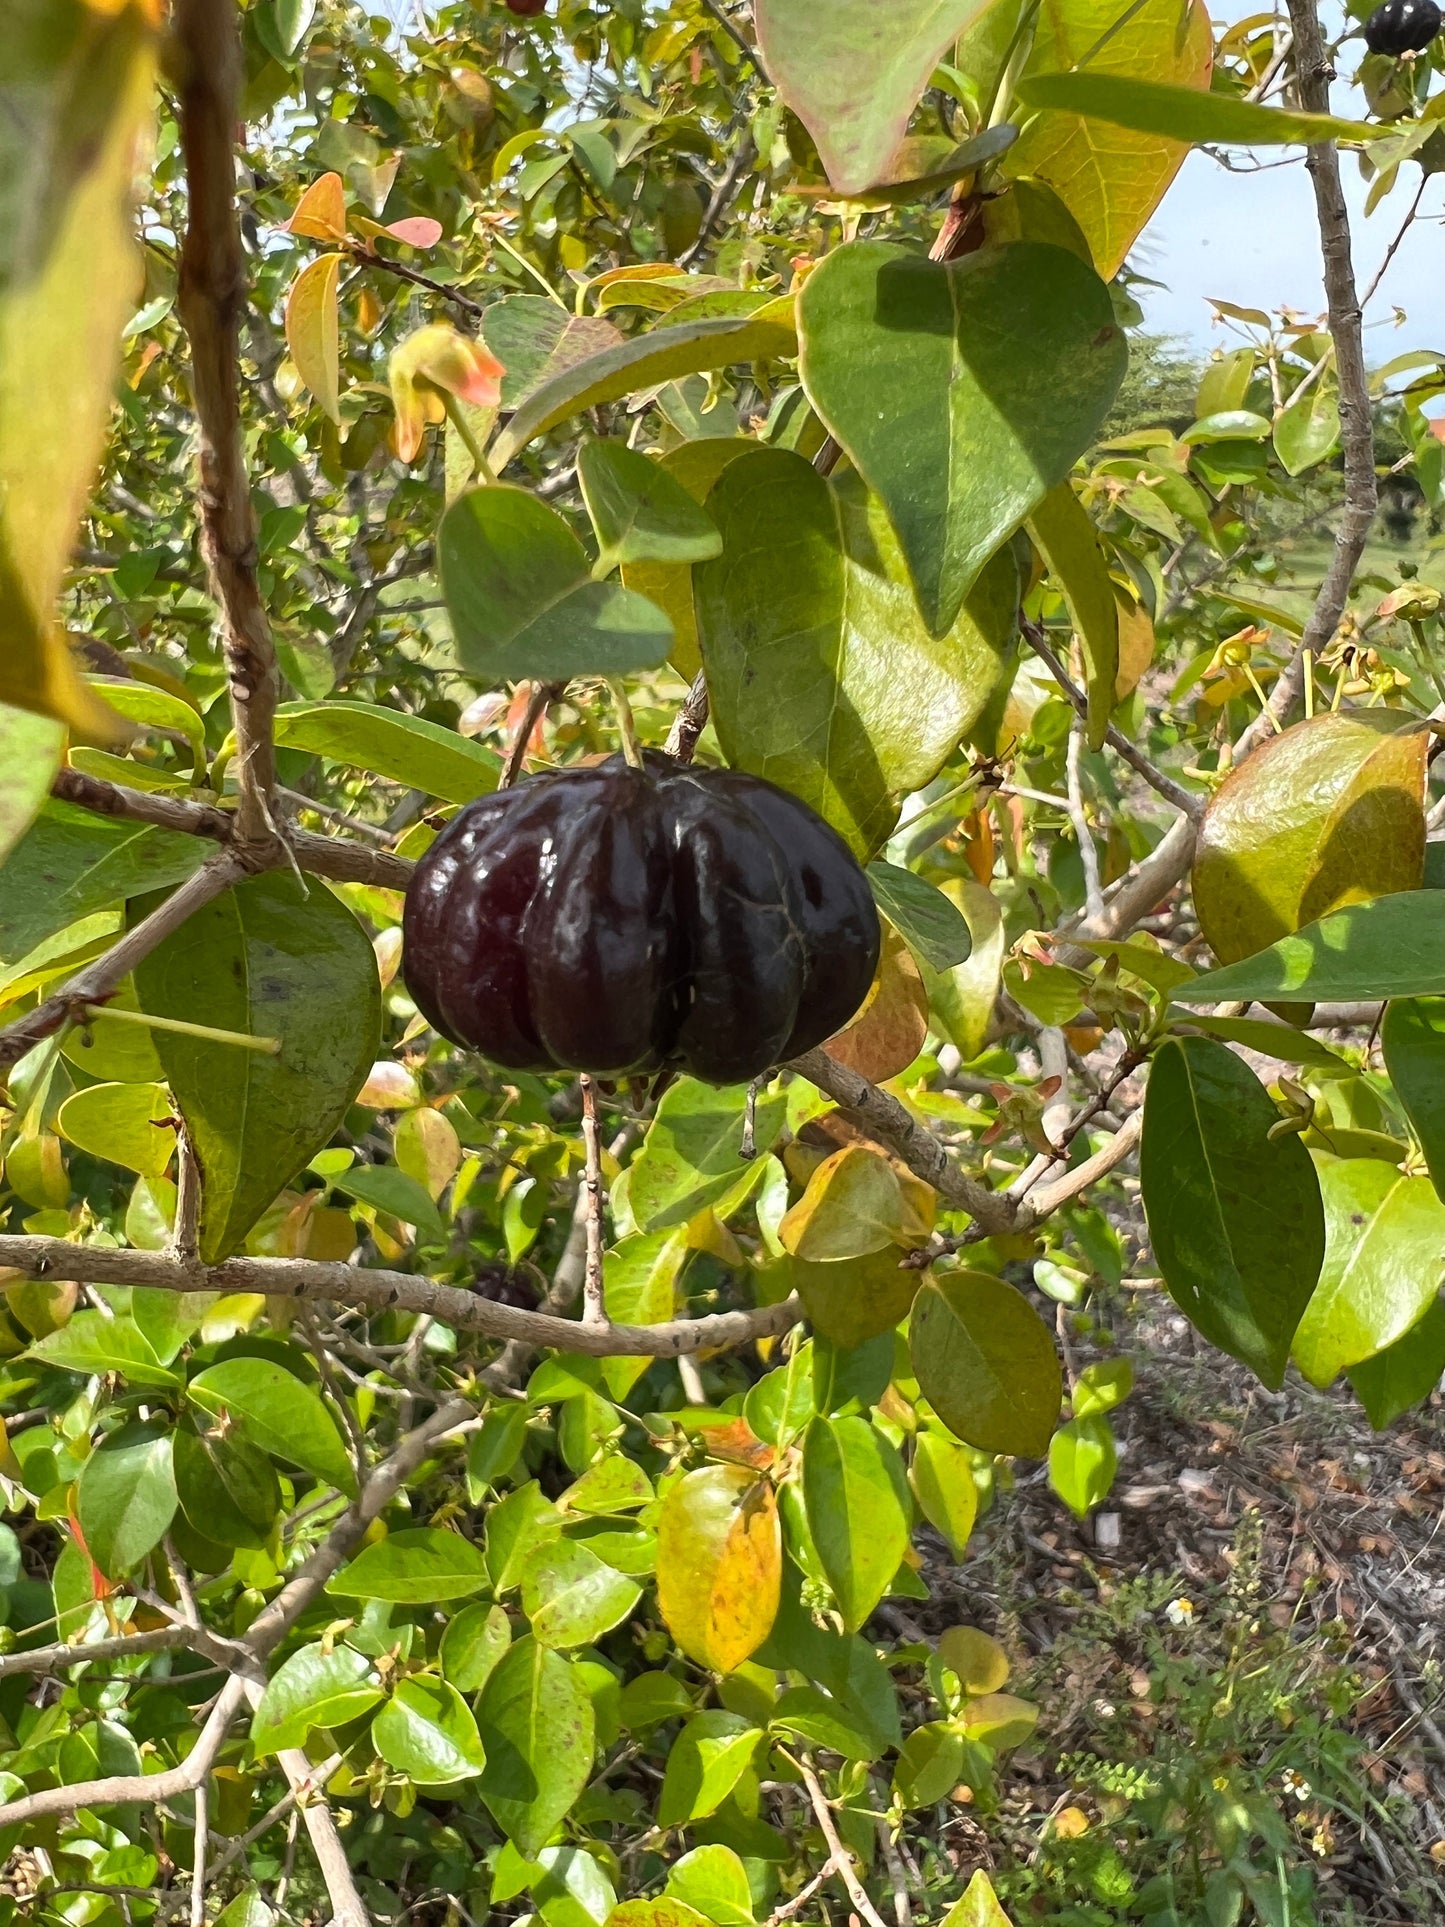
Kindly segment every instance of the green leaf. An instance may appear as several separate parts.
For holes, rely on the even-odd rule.
[[[691,681],[701,667],[691,564],[640,561],[622,563],[622,578],[626,586],[644,595],[664,611],[673,625],[674,637],[670,661],[682,676]],[[685,442],[661,457],[661,466],[699,505],[706,502],[719,476],[732,462],[754,451],[757,443],[743,438],[726,439],[711,437]]]
[[[158,18],[139,6],[102,13],[85,6],[11,14],[0,100],[0,176],[5,186],[4,244],[0,251],[0,575],[0,701],[56,718],[101,738],[118,733],[116,718],[81,682],[57,615],[57,603],[109,428],[122,328],[132,309],[140,274],[134,204],[138,148],[152,114]]]
[[[639,1229],[650,1232],[686,1223],[728,1194],[751,1169],[761,1183],[767,1154],[782,1131],[787,1111],[787,1095],[781,1091],[759,1093],[754,1113],[757,1156],[750,1168],[740,1154],[747,1092],[744,1086],[714,1087],[684,1077],[671,1086],[662,1098],[643,1145],[629,1169],[628,1204]]]
[[[673,1863],[667,1875],[665,1895],[681,1901],[719,1927],[751,1927],[754,1917],[752,1895],[744,1863],[730,1847],[718,1843],[695,1848]]]
[[[741,1715],[713,1708],[695,1715],[683,1728],[670,1748],[657,1809],[657,1823],[664,1828],[686,1824],[714,1813],[732,1791],[750,1764],[764,1735],[762,1730]]]
[[[998,1901],[992,1884],[986,1872],[980,1868],[975,1871],[963,1896],[952,1906],[944,1917],[942,1927],[1013,1927]]]
[[[1349,1368],[1347,1376],[1361,1400],[1374,1430],[1383,1430],[1405,1412],[1424,1401],[1433,1392],[1445,1370],[1445,1303],[1437,1298],[1411,1330],[1376,1356]]]
[[[501,391],[501,406],[512,411],[543,385],[571,368],[619,345],[622,339],[615,327],[600,316],[577,315],[555,301],[541,295],[511,295],[488,304],[481,322],[482,338],[505,369]]]
[[[204,784],[207,758],[204,720],[195,705],[178,695],[149,683],[121,677],[97,676],[88,679],[90,687],[99,693],[115,712],[145,729],[184,736],[190,745],[196,782]]]
[[[672,646],[672,626],[665,614],[640,595],[615,582],[594,580],[583,547],[561,516],[531,492],[506,484],[468,490],[454,501],[443,517],[438,539],[441,582],[463,668],[486,687],[517,680],[564,681],[578,675],[618,676],[662,665]]]
[[[573,1846],[545,1848],[539,1853],[536,1864],[546,1871],[531,1883],[533,1899],[546,1927],[603,1927],[616,1906],[616,1892],[598,1857]],[[498,1903],[497,1881],[493,1880],[493,1906]]]
[[[974,1060],[983,1050],[997,999],[1007,941],[999,902],[986,887],[970,879],[952,879],[943,887],[969,924],[972,946],[968,960],[941,974],[925,963],[922,972],[934,1025],[957,1048],[965,1062]]]
[[[624,1902],[613,1909],[607,1920],[606,1927],[707,1927],[707,1917],[679,1898],[665,1895],[655,1899]]]
[[[208,1264],[229,1256],[277,1194],[331,1138],[380,1050],[380,989],[374,951],[356,918],[323,884],[280,871],[246,879],[194,914],[138,967],[135,981],[146,1012],[281,1040],[277,1055],[164,1031],[155,1032],[155,1043],[196,1154],[201,1173],[200,1254]]]
[[[328,760],[372,773],[448,802],[463,804],[496,788],[501,766],[497,754],[441,725],[399,710],[351,701],[289,702],[278,707],[275,730],[277,745],[316,754]]]
[[[1274,422],[1273,440],[1276,453],[1288,474],[1295,478],[1316,466],[1333,452],[1340,440],[1340,421],[1337,390],[1324,379],[1312,382],[1304,393],[1291,398]]]
[[[415,1178],[393,1166],[354,1165],[331,1180],[334,1189],[362,1203],[393,1216],[437,1242],[445,1242],[446,1228],[436,1205],[423,1185]]]
[[[1330,115],[1304,114],[1263,105],[1207,90],[1090,71],[1032,76],[1021,82],[1016,93],[1023,104],[1040,110],[1061,111],[1181,142],[1255,146],[1319,143],[1334,139],[1367,142],[1380,136],[1379,128]]]
[[[1067,479],[1049,492],[1029,519],[1029,532],[1063,594],[1083,653],[1088,700],[1087,731],[1089,747],[1098,751],[1105,739],[1119,675],[1119,630],[1118,607],[1108,567],[1092,522]]]
[[[522,1602],[536,1640],[545,1647],[562,1648],[588,1645],[629,1616],[641,1596],[641,1588],[598,1558],[585,1544],[563,1538],[540,1553],[523,1574]]]
[[[164,1070],[148,1029],[140,1024],[110,1018],[104,1013],[118,1011],[140,1012],[132,978],[126,978],[115,995],[109,998],[84,1029],[71,1030],[60,1039],[61,1054],[81,1071],[96,1081],[129,1084],[158,1084],[164,1081]],[[96,921],[109,921],[116,913],[104,913]]]
[[[1200,824],[1192,880],[1195,906],[1204,934],[1221,963],[1233,963],[1348,902],[1419,889],[1423,877],[1425,768],[1431,738],[1419,722],[1385,709],[1317,715],[1268,740],[1227,778],[1211,801]]]
[[[1341,1372],[1389,1348],[1416,1325],[1437,1296],[1445,1264],[1445,1208],[1428,1178],[1404,1176],[1384,1160],[1369,1158],[1342,1160],[1324,1157],[1317,1164],[1327,1238],[1320,1279],[1293,1338],[1292,1354],[1307,1380],[1323,1388]]]
[[[527,443],[573,415],[689,375],[737,363],[751,363],[790,355],[797,351],[791,300],[778,299],[750,316],[705,318],[632,337],[551,377],[529,395],[493,444],[489,457],[498,475]]]
[[[891,1245],[862,1258],[814,1264],[795,1257],[791,1261],[792,1281],[817,1332],[845,1350],[860,1346],[897,1326],[908,1313],[922,1282],[922,1273],[902,1266],[899,1247]]]
[[[1003,159],[1001,172],[1015,184],[1015,192],[1037,181],[1057,193],[1081,228],[1101,276],[1115,276],[1189,151],[1182,142],[1116,128],[1102,141],[1098,129],[1072,112],[1050,110],[1023,117],[1019,140]],[[1025,73],[1050,74],[1085,65],[1091,73],[1115,73],[1198,88],[1208,87],[1213,53],[1213,33],[1205,6],[1176,0],[1134,0],[1122,11],[1117,0],[1069,0],[1069,5],[1041,7],[1033,20],[1033,44]],[[984,41],[992,27],[1001,32],[982,79],[989,87],[1002,72],[1018,13],[1002,7],[984,15],[960,49],[960,63],[971,73],[980,73],[970,41]]]
[[[1386,1009],[1380,1035],[1386,1069],[1422,1150],[1437,1193],[1445,1198],[1445,997],[1393,1000]]]
[[[511,1643],[511,1625],[507,1613],[497,1604],[475,1603],[450,1616],[442,1638],[439,1657],[444,1675],[459,1692],[471,1695],[481,1690]]]
[[[915,1439],[909,1477],[914,1496],[925,1519],[944,1537],[956,1559],[961,1559],[977,1518],[978,1492],[968,1450],[932,1431],[920,1431]]]
[[[1112,1427],[1103,1415],[1076,1418],[1057,1429],[1049,1445],[1049,1480],[1051,1488],[1078,1518],[1083,1519],[1109,1495],[1117,1470],[1117,1452]]]
[[[428,1605],[471,1596],[489,1586],[489,1573],[482,1552],[460,1534],[431,1527],[401,1530],[367,1547],[327,1581],[326,1591],[342,1597],[385,1600],[408,1605]]]
[[[909,1734],[894,1765],[893,1790],[905,1811],[934,1805],[947,1797],[962,1778],[965,1752],[963,1739],[950,1722],[937,1721],[923,1724]]]
[[[97,1311],[86,1310],[75,1313],[66,1325],[48,1334],[31,1347],[29,1355],[45,1363],[87,1376],[116,1372],[134,1389],[171,1390],[180,1387],[180,1376],[162,1365],[130,1318],[108,1317]]]
[[[866,1418],[819,1418],[813,1419],[804,1437],[802,1463],[803,1495],[809,1529],[848,1631],[855,1631],[864,1624],[893,1579],[909,1543],[909,1502],[905,1476],[896,1449]]]
[[[264,1547],[281,1505],[281,1492],[275,1472],[267,1456],[236,1434],[198,1428],[186,1422],[177,1427],[173,1438],[175,1479],[180,1507],[192,1529],[219,1545],[255,1549]]]
[[[579,486],[599,544],[599,568],[605,570],[628,563],[651,562],[686,566],[719,555],[723,544],[715,524],[689,491],[656,460],[618,441],[590,441],[580,450],[577,467]]]
[[[254,1711],[250,1737],[253,1748],[262,1756],[302,1746],[313,1727],[327,1731],[346,1725],[378,1703],[384,1697],[370,1659],[348,1646],[336,1643],[329,1651],[319,1642],[293,1653],[270,1679]]]
[[[854,1259],[883,1249],[899,1239],[903,1222],[903,1197],[898,1177],[886,1158],[870,1147],[855,1144],[833,1154],[813,1171],[803,1195],[781,1220],[777,1235],[786,1250],[807,1263]]]
[[[4,887],[0,894],[0,958],[19,959],[56,932],[110,905],[183,881],[197,869],[208,853],[202,840],[144,825],[102,818],[65,803],[50,800],[10,854],[3,870]]]
[[[341,1434],[318,1394],[302,1381],[264,1358],[240,1356],[212,1365],[190,1380],[185,1390],[192,1403],[212,1417],[235,1423],[248,1443],[271,1456],[307,1472],[351,1498],[357,1493],[355,1473]]]
[[[176,1512],[177,1499],[170,1434],[152,1424],[128,1424],[103,1441],[86,1461],[77,1486],[77,1516],[90,1556],[108,1577],[117,1578],[136,1567],[161,1540]]]
[[[487,1765],[480,1783],[481,1796],[497,1822],[523,1855],[532,1858],[573,1806],[585,1786],[592,1770],[595,1729],[593,1704],[581,1674],[563,1657],[529,1637],[514,1643],[490,1675],[478,1709],[480,1730],[486,1735]]]
[[[150,1083],[100,1083],[73,1093],[61,1106],[56,1118],[56,1128],[69,1142],[99,1158],[149,1177],[161,1177],[169,1166],[177,1145],[169,1095],[161,1085]]]
[[[985,1452],[1042,1457],[1058,1419],[1063,1379],[1052,1339],[1042,1320],[1020,1293],[992,1274],[962,1270],[933,1278],[918,1292],[910,1325],[910,1353],[920,1388],[940,1418],[958,1438]]]
[[[1357,1074],[1354,1066],[1319,1039],[1290,1025],[1262,1018],[1224,1017],[1207,1014],[1188,1018],[1189,1025],[1228,1043],[1238,1044],[1251,1052],[1314,1069],[1333,1079],[1351,1078]]]
[[[4,863],[43,806],[65,747],[66,731],[64,723],[45,715],[0,704],[0,866]]]
[[[756,28],[769,75],[783,99],[813,135],[833,188],[845,195],[858,193],[886,177],[935,66],[983,7],[985,0],[895,0],[885,9],[868,0],[832,0],[823,15],[810,0],[756,0]]]
[[[245,1889],[226,1905],[217,1916],[216,1927],[274,1927],[275,1914],[262,1897],[258,1888],[253,1886]]]
[[[1129,1360],[1123,1357],[1097,1361],[1080,1372],[1070,1395],[1071,1408],[1076,1419],[1100,1416],[1114,1409],[1128,1397],[1134,1385],[1133,1368]]]
[[[867,876],[877,904],[919,959],[940,972],[966,962],[972,951],[972,937],[967,919],[948,895],[913,872],[886,861],[875,860],[867,865]]]
[[[417,1787],[444,1787],[478,1776],[486,1765],[486,1756],[474,1716],[456,1688],[444,1680],[421,1674],[398,1680],[391,1699],[378,1712],[371,1725],[371,1741],[379,1756],[393,1769],[406,1775]]]
[[[1413,890],[1346,907],[1238,962],[1205,974],[1172,993],[1175,1002],[1210,1004],[1235,1001],[1369,1001],[1445,994],[1445,891]]]
[[[985,249],[948,264],[932,263],[889,241],[863,241],[837,248],[809,277],[800,296],[801,372],[811,402],[884,505],[896,531],[931,634],[948,631],[986,563],[1064,478],[1097,434],[1123,376],[1128,353],[1105,286],[1089,266],[1066,249],[1030,242]]]
[[[810,1746],[815,1746],[836,1753],[846,1760],[872,1763],[878,1760],[886,1749],[874,1731],[848,1708],[814,1686],[787,1688],[772,1708],[770,1724],[775,1729]]]
[[[1007,1653],[998,1640],[971,1625],[957,1625],[945,1630],[938,1639],[938,1655],[941,1662],[955,1673],[966,1693],[972,1697],[996,1693],[1009,1679],[1010,1665]]]
[[[667,1493],[658,1519],[657,1584],[659,1613],[675,1641],[689,1657],[719,1673],[731,1672],[748,1659],[767,1638],[777,1613],[782,1573],[782,1542],[776,1501],[772,1488],[744,1466],[712,1464],[686,1474]]]
[[[1017,577],[1010,554],[989,569],[941,641],[931,638],[920,619],[912,584],[883,505],[852,473],[824,481],[803,457],[787,449],[762,448],[729,465],[707,499],[725,542],[723,557],[693,570],[698,632],[719,740],[729,763],[759,774],[802,797],[866,856],[879,846],[897,823],[898,800],[935,776],[992,693],[1016,618]]]
[[[651,1503],[654,1493],[651,1481],[640,1465],[617,1451],[597,1461],[558,1500],[559,1509],[589,1517],[604,1517],[637,1510]]]
[[[1324,1214],[1315,1169],[1297,1135],[1269,1136],[1280,1115],[1251,1069],[1226,1046],[1207,1038],[1166,1040],[1153,1059],[1146,1096],[1140,1160],[1142,1194],[1155,1259],[1171,1296],[1207,1340],[1249,1365],[1271,1390],[1281,1384],[1292,1338],[1318,1281],[1325,1248]]]

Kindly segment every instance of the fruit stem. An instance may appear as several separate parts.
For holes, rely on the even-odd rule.
[[[632,768],[640,770],[644,768],[642,747],[638,737],[631,705],[623,685],[619,679],[608,677],[608,685],[616,711],[625,759]]]
[[[465,410],[456,396],[444,391],[444,403],[450,422],[461,438],[472,460],[474,476],[489,485],[496,485],[497,478],[488,461],[471,423],[467,418]]]
[[[76,1022],[86,1028],[98,1017],[186,1035],[273,1055],[279,1054],[282,1042],[276,1038],[238,1032],[106,1005],[94,1005],[77,1012]]]

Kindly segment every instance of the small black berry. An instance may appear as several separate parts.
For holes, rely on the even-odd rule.
[[[1397,57],[1425,50],[1440,32],[1444,17],[1436,0],[1386,0],[1369,17],[1364,26],[1364,39],[1373,52]]]

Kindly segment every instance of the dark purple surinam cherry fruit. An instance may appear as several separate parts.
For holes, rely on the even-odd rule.
[[[504,0],[508,8],[514,15],[521,17],[533,17],[544,13],[548,0]]]
[[[867,879],[844,841],[801,800],[761,779],[738,771],[686,767],[650,751],[640,771],[618,756],[601,765],[543,773],[466,806],[420,860],[407,894],[404,921],[404,971],[412,998],[437,1031],[506,1068],[538,1072],[567,1069],[620,1077],[677,1068],[716,1084],[746,1081],[825,1040],[852,1018],[871,987],[879,956],[881,927]]]
[[[1445,17],[1435,0],[1386,0],[1369,17],[1364,26],[1364,38],[1371,51],[1396,57],[1424,51],[1438,35]]]

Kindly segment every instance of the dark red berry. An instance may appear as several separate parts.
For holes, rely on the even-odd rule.
[[[1364,38],[1371,51],[1397,57],[1426,49],[1440,33],[1443,18],[1441,8],[1432,0],[1387,0],[1369,16],[1364,28]]]
[[[853,1016],[870,988],[880,952],[880,926],[867,879],[844,841],[799,798],[744,772],[690,768],[651,752],[642,771],[616,756],[601,766],[548,772],[466,806],[419,862],[407,895],[404,922],[405,979],[417,1006],[438,1031],[509,1069],[583,1070],[616,1077],[680,1068],[718,1085],[748,1080],[827,1039]]]
[[[504,0],[508,8],[514,15],[521,17],[534,17],[544,13],[548,0]]]

